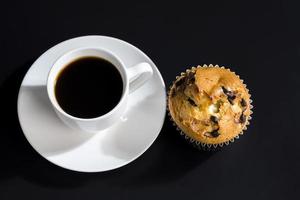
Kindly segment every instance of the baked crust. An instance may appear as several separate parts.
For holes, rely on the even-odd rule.
[[[188,71],[187,73],[182,76],[178,77],[172,86],[169,93],[168,102],[169,109],[171,116],[178,127],[187,135],[193,139],[202,143],[211,144],[219,144],[230,140],[240,134],[246,126],[251,113],[250,96],[246,87],[236,74],[227,69],[218,67],[198,67]]]

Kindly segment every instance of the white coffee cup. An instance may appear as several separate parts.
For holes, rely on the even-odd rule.
[[[131,67],[125,66],[123,62],[113,53],[107,50],[101,48],[89,47],[85,47],[83,48],[79,48],[66,53],[56,60],[51,69],[48,75],[47,86],[47,90],[50,101],[55,111],[61,120],[66,124],[72,128],[79,129],[83,131],[90,132],[98,132],[111,126],[115,123],[119,121],[122,116],[123,116],[127,106],[128,95],[140,87],[152,76],[153,72],[152,67],[147,63],[139,63]],[[95,118],[79,118],[71,115],[65,112],[59,105],[56,98],[55,93],[55,86],[57,77],[59,74],[69,63],[82,57],[90,57],[90,56],[102,58],[109,61],[117,68],[121,75],[123,83],[123,89],[122,96],[118,104],[111,110],[107,113],[103,115],[99,116]],[[99,86],[100,89],[104,86]],[[109,88],[109,85],[105,86]]]

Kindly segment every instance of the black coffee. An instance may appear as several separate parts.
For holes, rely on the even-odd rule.
[[[59,74],[56,81],[55,90],[55,95],[58,103],[65,112],[73,116],[81,118],[94,118],[105,114],[114,108],[118,103],[122,95],[123,88],[123,84],[121,76],[119,72],[113,64],[106,60],[95,57],[83,57],[67,65]]]

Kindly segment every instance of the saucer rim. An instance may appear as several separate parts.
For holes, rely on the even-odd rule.
[[[87,173],[93,173],[111,171],[118,169],[131,163],[137,159],[141,156],[151,147],[158,137],[163,127],[166,116],[166,101],[167,95],[166,90],[165,83],[162,76],[155,63],[141,50],[135,46],[123,40],[114,37],[103,35],[84,35],[86,36],[81,36],[68,39],[60,42],[44,51],[31,65],[24,76],[20,85],[18,93],[17,102],[17,108],[18,120],[23,133],[23,134],[28,142],[31,146],[40,156],[56,166],[72,171],[76,172]],[[144,150],[139,153],[131,159],[127,160],[127,161],[108,169],[102,170],[89,170],[91,171],[83,170],[73,169],[62,165],[53,161],[40,153],[37,149],[32,143],[25,133],[23,125],[20,119],[20,107],[21,102],[20,97],[21,89],[27,75],[30,71],[33,65],[34,66],[35,65],[37,61],[44,57],[46,53],[47,53],[51,50],[64,43],[70,42],[72,40],[76,40],[84,38],[95,39],[100,38],[111,40],[114,40],[119,43],[122,43],[134,49],[140,54],[152,62],[153,70],[156,70],[158,76],[160,80],[161,85],[163,89],[163,94],[165,101],[165,107],[163,117],[161,121],[160,129],[153,141],[148,144],[144,149]]]

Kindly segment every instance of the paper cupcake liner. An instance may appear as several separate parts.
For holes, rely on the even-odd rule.
[[[227,146],[232,143],[233,143],[242,136],[247,129],[247,126],[251,125],[250,124],[250,120],[252,119],[253,109],[251,95],[247,86],[242,79],[240,79],[239,75],[232,71],[228,68],[226,68],[223,66],[209,64],[209,65],[204,64],[203,66],[198,65],[197,67],[193,67],[180,74],[180,76],[176,76],[176,77],[175,81],[173,81],[170,87],[168,92],[167,105],[167,110],[169,118],[172,122],[176,129],[185,140],[191,145],[199,150],[208,151],[216,151],[221,149]],[[179,79],[184,77],[190,72],[195,72],[197,68],[206,68],[209,67],[213,67],[222,68],[227,70],[235,74],[241,81],[245,87],[249,95],[250,101],[249,99],[250,106],[249,104],[250,110],[250,114],[247,118],[247,120],[243,129],[240,133],[233,138],[227,141],[221,143],[215,144],[210,144],[204,143],[197,141],[186,134],[184,132],[176,123],[173,119],[170,112],[169,107],[168,101],[171,94],[171,90],[175,82]]]

